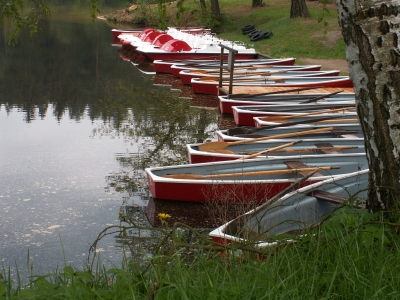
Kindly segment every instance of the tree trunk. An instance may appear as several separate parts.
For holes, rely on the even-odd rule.
[[[211,11],[214,17],[218,20],[220,19],[220,11],[219,4],[218,0],[211,0]]]
[[[306,18],[310,17],[310,15],[308,9],[306,5],[305,0],[292,0],[291,3],[291,7],[290,18],[294,18],[301,17]]]
[[[206,3],[205,0],[200,0],[200,4],[202,11],[204,9],[205,11],[206,7]]]
[[[258,7],[262,7],[263,5],[263,0],[252,0],[252,8]]]
[[[339,14],[339,20],[346,45],[346,55],[350,70],[350,76],[354,83],[356,98],[357,110],[364,134],[366,151],[370,172],[370,185],[367,206],[371,211],[378,211],[398,208],[400,203],[400,67],[399,35],[400,21],[400,5],[398,0],[385,1],[381,0],[336,0],[337,7]]]

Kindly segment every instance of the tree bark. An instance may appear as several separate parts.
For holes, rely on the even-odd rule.
[[[214,17],[218,20],[220,19],[220,11],[219,4],[218,0],[211,0],[211,11]]]
[[[205,0],[200,0],[200,4],[201,8],[205,10],[206,8],[206,4]]]
[[[291,7],[290,18],[296,18],[301,17],[306,18],[310,17],[310,15],[308,9],[306,5],[305,0],[292,0],[291,3]]]
[[[252,8],[258,7],[262,7],[263,5],[263,0],[252,0]]]
[[[400,3],[396,0],[371,0],[367,1],[361,0],[336,0],[337,7],[339,14],[339,20],[346,45],[346,55],[350,70],[350,76],[354,83],[357,109],[364,135],[367,158],[370,170],[369,188],[367,207],[372,211],[396,209],[400,206],[400,88],[400,53],[399,49]]]

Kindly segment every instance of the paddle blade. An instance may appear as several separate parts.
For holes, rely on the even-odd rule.
[[[220,150],[225,148],[229,145],[227,142],[219,141],[213,141],[211,142],[204,143],[200,145],[199,146],[199,150],[202,151]]]

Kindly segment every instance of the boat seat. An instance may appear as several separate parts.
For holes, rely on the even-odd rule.
[[[310,167],[299,161],[286,161],[285,164],[291,169],[306,168]],[[306,176],[314,171],[306,171],[304,172],[300,172],[298,173],[302,176]],[[317,172],[312,176],[324,176],[321,173]]]
[[[339,194],[337,194],[321,190],[315,190],[311,192],[306,195],[314,197],[318,200],[323,201],[325,201],[331,203],[340,205],[341,204],[345,201],[349,199],[349,197]]]
[[[340,154],[341,152],[333,150],[324,149],[320,149],[317,151],[319,151],[326,154]],[[318,148],[325,148],[332,147],[334,146],[330,143],[319,143],[314,145]]]
[[[339,136],[342,138],[360,138],[356,136],[357,135],[351,134],[343,134]]]

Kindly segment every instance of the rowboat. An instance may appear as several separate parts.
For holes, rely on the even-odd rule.
[[[271,76],[263,80],[255,81],[236,81],[232,82],[232,86],[240,86],[263,87],[271,86],[278,87],[309,87],[342,88],[353,87],[353,81],[347,76],[316,77],[285,77]],[[199,94],[219,95],[219,91],[218,87],[219,83],[218,80],[203,81],[198,78],[191,79],[192,91]],[[223,81],[221,86],[229,86],[229,81]]]
[[[362,139],[363,135],[360,124],[349,124],[332,126],[328,126],[320,124],[322,125],[302,126],[293,126],[273,128],[265,129],[267,128],[259,128],[255,130],[252,128],[246,131],[250,133],[230,135],[233,132],[237,132],[236,128],[225,130],[217,130],[216,134],[218,141],[228,142],[235,141],[245,141],[249,139],[277,139],[289,137],[292,138],[358,138]],[[238,127],[244,129],[246,128]]]
[[[232,75],[232,81],[264,80],[264,79],[272,76],[289,77],[291,76],[296,77],[317,77],[338,76],[341,70],[318,71],[308,70],[298,68],[292,68],[289,66],[275,66],[275,68],[257,68],[254,72],[244,73],[240,72]],[[200,78],[200,80],[219,80],[219,74],[213,73],[204,73],[194,72],[190,70],[183,70],[179,72],[179,77],[183,84],[191,84],[191,80],[194,78]],[[223,79],[224,80],[229,80],[229,74],[225,73]]]
[[[179,77],[179,73],[181,70],[192,69],[204,69],[219,70],[220,66],[220,57],[216,57],[213,59],[206,59],[205,57],[203,58],[180,60],[154,60],[153,62],[155,66],[156,72],[161,73],[172,73],[175,77]],[[255,67],[261,65],[294,65],[295,61],[295,58],[286,58],[282,59],[274,58],[263,58],[258,56],[250,59],[235,59],[234,69],[235,68],[247,66],[248,68]],[[319,64],[319,68],[314,70],[320,70],[321,66]],[[174,69],[171,68],[174,66]]]
[[[273,196],[288,186],[297,179],[315,170],[319,171],[304,182],[303,186],[343,174],[349,173],[368,168],[366,157],[365,153],[353,153],[355,154],[322,156],[320,155],[298,156],[229,161],[147,168],[145,169],[150,190],[153,198],[158,199],[195,202],[220,202],[229,201],[226,203],[260,203]]]
[[[348,109],[353,108],[355,115],[355,101],[339,101],[337,102],[321,102],[301,105],[297,104],[291,104],[289,103],[273,105],[241,106],[233,106],[232,109],[235,123],[240,126],[247,125],[254,126],[255,124],[254,118],[258,117],[279,116],[284,116],[300,114],[309,112],[310,113],[314,112],[318,114],[318,111],[324,111],[325,113],[329,113],[329,110],[336,109],[344,108]]]
[[[287,59],[253,59],[253,61],[246,62],[245,60],[236,60],[232,70],[232,74],[239,74],[243,75],[267,71],[267,72],[278,71],[284,71],[288,69],[292,70],[307,71],[320,71],[321,66],[319,65],[294,66],[295,58],[289,58]],[[218,62],[207,64],[189,64],[179,63],[175,64],[170,67],[171,73],[176,77],[182,77],[181,71],[186,71],[183,75],[190,76],[186,73],[194,73],[192,78],[198,78],[202,76],[219,76],[220,72],[220,66]],[[229,71],[223,69],[223,74],[230,75]],[[272,70],[267,70],[272,67]]]
[[[318,115],[298,116],[294,115],[288,116],[284,116],[283,118],[287,117],[291,119],[284,119],[280,120],[272,116],[258,117],[254,118],[255,127],[249,126],[243,131],[237,130],[236,133],[237,134],[248,133],[248,129],[258,131],[268,128],[280,128],[288,126],[293,126],[300,129],[303,128],[307,128],[311,126],[326,126],[341,127],[345,126],[350,127],[354,125],[357,129],[353,129],[357,131],[360,127],[358,116],[356,110],[350,111],[339,111],[330,113],[316,114]],[[230,132],[230,134],[235,134],[234,132]],[[246,128],[244,127],[238,127],[241,128]]]
[[[346,174],[315,183],[291,192],[279,197],[272,203],[266,203],[226,223],[210,232],[209,235],[216,244],[226,245],[232,243],[244,243],[247,245],[254,245],[258,248],[274,248],[278,246],[277,242],[268,241],[268,238],[286,233],[290,234],[299,233],[318,224],[331,213],[346,201],[351,198],[360,208],[367,198],[368,177],[369,169]]]
[[[254,48],[247,48],[243,45],[239,45],[230,41],[221,42],[223,41],[215,41],[203,39],[198,39],[191,45],[181,40],[174,40],[167,41],[167,42],[159,48],[156,49],[152,47],[138,47],[136,50],[145,55],[149,59],[153,61],[156,60],[173,60],[184,59],[182,60],[199,58],[208,59],[218,59],[221,55],[221,49],[218,44],[224,44],[238,51],[235,57],[239,59],[252,59],[257,57],[257,53]],[[227,53],[223,59],[227,59],[229,53]]]
[[[220,150],[210,151],[200,151],[200,143],[192,144],[187,144],[187,150],[190,163],[202,163],[220,161],[236,160],[241,159],[254,159],[264,157],[277,157],[299,155],[313,155],[318,154],[322,155],[341,154],[346,155],[350,153],[365,153],[364,140],[359,138],[353,139],[350,138],[346,139],[331,138],[319,139],[289,139],[277,139],[258,142],[227,146],[226,148]]]
[[[341,101],[355,103],[355,97],[354,93],[333,93],[329,94],[327,93],[323,94],[319,93],[313,94],[278,94],[274,93],[272,94],[264,94],[257,96],[252,97],[230,96],[218,96],[219,106],[221,113],[228,114],[233,114],[233,106],[239,107],[240,106],[273,105],[303,105],[309,103],[324,103],[337,102]]]

